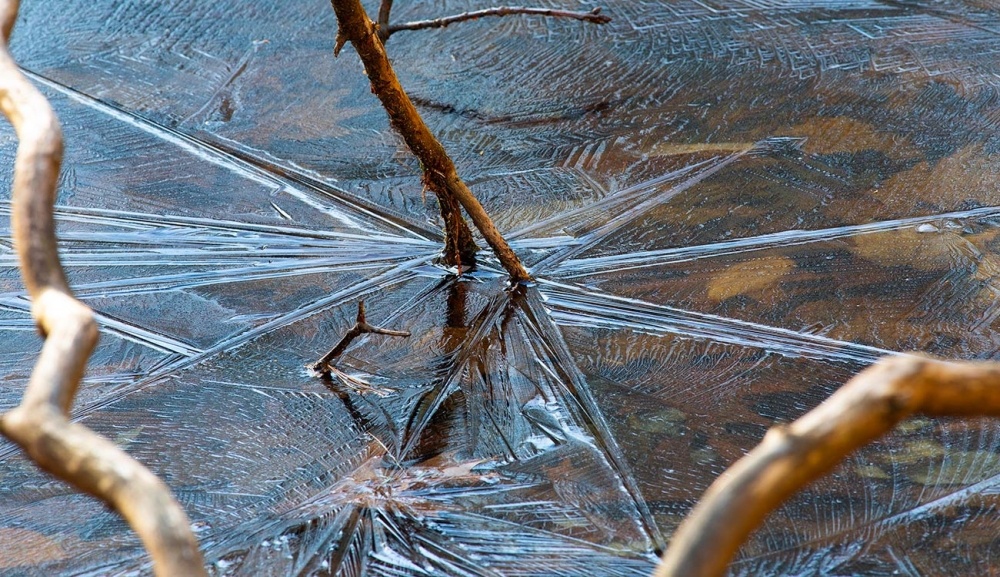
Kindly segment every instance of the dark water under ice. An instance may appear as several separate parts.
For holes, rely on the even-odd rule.
[[[708,484],[774,425],[798,417],[883,353],[916,350],[962,359],[1000,358],[1000,57],[1000,8],[988,0],[612,0],[600,3],[615,21],[604,27],[536,18],[495,19],[394,36],[388,46],[402,80],[478,195],[538,278],[537,285],[511,293],[493,260],[460,282],[434,263],[441,241],[436,205],[421,192],[416,162],[393,135],[351,49],[333,60],[333,13],[325,1],[25,1],[15,33],[14,53],[51,100],[64,124],[68,151],[57,208],[63,255],[76,291],[99,315],[103,336],[77,403],[75,416],[123,446],[168,481],[192,518],[208,560],[218,575],[646,575],[671,533]],[[917,419],[848,460],[838,471],[780,509],[743,549],[733,567],[735,575],[986,575],[998,571],[1000,426],[992,422]],[[39,473],[8,443],[0,446],[0,573],[14,575],[134,574],[150,570],[138,541],[111,512]],[[0,241],[0,406],[17,403],[39,347],[8,240]],[[357,341],[338,365],[352,379],[324,381],[303,368],[341,338],[362,298],[374,323],[412,331],[410,339],[373,337]],[[427,18],[488,6],[480,0],[397,2],[397,19]],[[6,125],[0,132],[2,165],[11,165],[15,143]],[[537,0],[541,6],[588,9],[598,2]]]

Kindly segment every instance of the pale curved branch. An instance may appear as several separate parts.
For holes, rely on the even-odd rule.
[[[760,444],[721,475],[708,489],[702,499],[678,529],[656,573],[656,577],[703,577],[723,575],[733,555],[744,541],[769,513],[805,485],[829,472],[850,453],[885,434],[901,421],[915,414],[931,416],[1000,416],[1000,363],[945,362],[914,356],[887,357],[861,372],[819,406],[791,424],[772,428]]]
[[[195,576],[206,574],[188,519],[163,482],[111,442],[82,425],[68,421],[68,412],[99,334],[91,310],[71,295],[58,255],[52,211],[62,154],[62,137],[59,123],[46,99],[22,76],[7,47],[19,6],[18,0],[0,0],[0,109],[14,127],[19,140],[14,173],[12,223],[22,274],[32,301],[32,314],[46,339],[21,404],[0,418],[0,431],[23,448],[38,466],[73,486],[108,503],[124,517],[142,539],[153,560],[156,575]]]
[[[602,9],[598,7],[586,12],[541,8],[506,6],[489,8],[433,19],[413,21],[394,25],[388,25],[388,12],[391,8],[391,1],[387,0],[388,6],[383,24],[382,13],[380,9],[379,27],[379,34],[384,41],[396,32],[436,28],[443,28],[455,23],[479,19],[485,17],[499,17],[511,15],[532,15],[571,19],[598,24],[605,24],[611,22],[612,18],[601,13]],[[386,7],[386,2],[381,6]]]

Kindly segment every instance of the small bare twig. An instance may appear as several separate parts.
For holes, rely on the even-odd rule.
[[[830,471],[850,453],[890,431],[897,423],[917,413],[932,416],[1000,416],[1000,363],[956,363],[911,356],[885,358],[857,375],[822,404],[791,424],[772,428],[760,444],[721,475],[708,489],[702,499],[678,529],[656,573],[656,577],[711,577],[723,575],[730,560],[741,544],[769,513],[802,487]]]
[[[393,4],[393,0],[382,0],[379,10],[377,23],[378,25],[378,31],[380,40],[384,43],[388,38],[390,34],[390,15]]]
[[[367,324],[364,302],[360,301],[358,305],[358,311],[355,324],[349,329],[338,343],[318,361],[309,367],[323,374],[330,374],[334,363],[346,350],[355,338],[363,334],[376,334],[400,337],[409,337],[411,333],[406,331],[393,330]]]
[[[19,141],[14,171],[12,224],[23,278],[32,300],[32,314],[46,340],[20,405],[0,417],[0,432],[19,445],[39,467],[85,492],[103,500],[123,516],[140,537],[153,559],[156,576],[206,576],[201,557],[186,514],[173,498],[168,487],[151,472],[112,443],[81,424],[69,422],[68,414],[88,359],[97,341],[98,332],[91,310],[73,297],[59,260],[52,212],[63,149],[61,127],[47,100],[25,79],[6,47],[20,6],[17,0],[0,0],[0,109],[14,127]]]
[[[484,17],[523,14],[573,19],[598,24],[605,24],[611,22],[611,17],[601,14],[602,10],[599,6],[588,12],[582,12],[540,8],[503,6],[485,9],[433,19],[413,21],[395,25],[388,25],[388,12],[384,25],[380,14],[379,24],[380,28],[379,35],[385,40],[396,32],[404,31],[446,27],[454,23],[478,19]],[[386,0],[391,5],[391,0]]]
[[[372,86],[373,93],[380,99],[393,127],[402,137],[422,165],[424,183],[437,195],[446,227],[446,257],[451,265],[472,264],[475,253],[475,245],[459,209],[464,208],[515,283],[529,281],[531,277],[479,202],[459,176],[454,163],[423,121],[418,112],[398,81],[373,23],[358,0],[331,0],[338,22],[337,47],[349,40],[359,54]]]

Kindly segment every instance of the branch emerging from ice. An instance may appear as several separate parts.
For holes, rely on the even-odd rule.
[[[772,428],[760,444],[717,479],[676,532],[655,577],[722,577],[733,555],[748,536],[775,508],[804,486],[829,472],[850,453],[885,434],[901,421],[916,414],[931,416],[1000,416],[1000,363],[971,363],[947,362],[912,356],[886,358],[860,373],[819,406],[791,424]]]
[[[406,331],[393,330],[367,324],[364,302],[360,301],[358,305],[358,311],[355,324],[349,329],[338,343],[317,362],[311,365],[311,369],[326,375],[330,374],[334,363],[357,337],[363,334],[376,334],[400,337],[409,337],[411,333]]]
[[[0,0],[0,109],[13,126],[19,139],[14,171],[12,224],[24,282],[32,299],[32,313],[45,341],[21,404],[0,417],[0,431],[20,446],[39,467],[85,492],[99,498],[119,512],[134,529],[153,558],[155,573],[160,576],[206,576],[198,546],[186,515],[163,482],[111,442],[81,424],[69,422],[68,414],[88,359],[99,337],[91,310],[73,297],[59,260],[52,211],[64,144],[58,120],[43,95],[22,75],[7,48],[20,3],[15,0]]]
[[[444,28],[454,23],[479,19],[483,17],[523,14],[573,19],[598,24],[605,24],[611,22],[612,18],[601,13],[602,9],[599,6],[588,12],[583,12],[541,8],[515,7],[510,6],[496,7],[474,11],[433,19],[413,21],[394,25],[388,25],[388,11],[391,7],[391,0],[384,0],[382,6],[383,10],[388,5],[383,23],[381,8],[379,18],[380,36],[384,40],[399,31],[417,30],[435,28]]]
[[[331,0],[338,22],[338,29],[335,54],[347,41],[351,42],[361,59],[370,81],[373,93],[379,98],[389,117],[391,125],[402,137],[413,154],[421,161],[424,183],[437,195],[446,229],[445,252],[447,264],[454,266],[469,264],[477,249],[459,208],[464,209],[492,249],[515,283],[528,281],[531,277],[490,218],[481,204],[458,174],[454,163],[441,144],[429,130],[397,78],[373,23],[358,0]]]

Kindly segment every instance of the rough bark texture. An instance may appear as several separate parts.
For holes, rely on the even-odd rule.
[[[425,184],[437,195],[446,225],[446,256],[456,255],[464,261],[475,252],[475,245],[459,210],[459,205],[465,210],[512,278],[515,283],[530,280],[530,276],[476,198],[458,175],[455,165],[439,142],[432,134],[398,81],[373,23],[358,0],[331,0],[339,25],[337,46],[349,40],[361,58],[375,94],[380,100],[389,116],[391,124],[422,164]]]
[[[15,128],[19,141],[14,174],[12,222],[24,282],[32,299],[32,314],[46,340],[21,404],[0,418],[0,431],[23,448],[36,465],[77,488],[106,502],[125,518],[141,538],[153,558],[156,575],[195,576],[206,574],[188,519],[163,482],[107,439],[67,419],[75,393],[99,334],[90,309],[73,298],[59,260],[52,212],[62,153],[62,138],[60,125],[46,99],[22,76],[7,47],[19,5],[16,0],[0,0],[0,109]]]
[[[723,575],[734,553],[749,535],[774,509],[802,487],[830,471],[850,453],[883,435],[904,419],[916,414],[932,416],[1000,416],[1000,363],[957,363],[912,356],[889,357],[861,372],[822,404],[791,424],[773,428],[759,445],[720,476],[708,489],[702,499],[678,529],[655,575],[659,577],[702,577]]]

